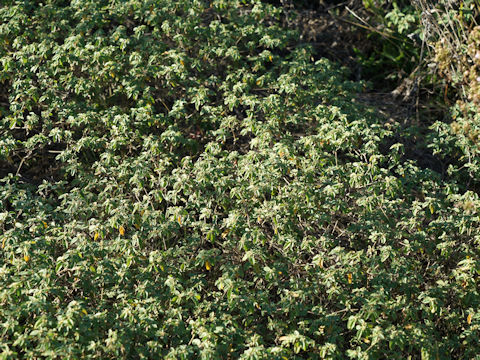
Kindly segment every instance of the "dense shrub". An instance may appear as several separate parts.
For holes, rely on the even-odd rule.
[[[376,88],[393,89],[403,80],[417,73],[421,54],[420,38],[421,30],[419,13],[409,0],[371,0],[355,1],[351,0],[351,9],[347,6],[348,22],[355,25],[355,31],[364,33],[364,41],[356,43],[354,48],[357,60],[362,66],[362,77],[375,83]]]
[[[255,1],[144,0],[114,1],[10,1],[0,9],[1,103],[1,162],[4,175],[1,181],[0,359],[70,358],[261,359],[334,359],[475,358],[479,334],[479,196],[452,177],[447,183],[439,174],[405,159],[403,145],[390,143],[396,126],[354,101],[363,86],[346,80],[348,73],[325,59],[316,60],[312,48],[297,41],[297,33],[280,28],[280,9]]]
[[[477,23],[480,20],[478,2],[472,1],[464,1],[457,3],[449,1],[430,2],[425,0],[419,0],[415,3],[422,16],[422,29],[429,52],[427,58],[430,73],[434,75],[437,83],[442,86],[446,103],[450,99],[453,104],[450,109],[451,120],[448,124],[440,121],[435,123],[432,140],[432,147],[441,157],[456,159],[450,167],[449,172],[459,178],[461,177],[473,187],[478,189],[478,176],[480,172],[480,165],[478,161],[479,149],[478,142],[480,134],[480,124],[478,116],[478,107],[480,103],[480,74],[479,70],[480,58],[480,28]]]

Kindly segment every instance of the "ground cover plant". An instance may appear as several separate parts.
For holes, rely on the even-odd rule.
[[[479,328],[479,196],[461,165],[446,175],[408,158],[404,143],[397,138],[419,136],[356,100],[367,84],[349,80],[348,70],[318,56],[312,45],[299,40],[299,32],[282,27],[282,6],[254,0],[182,0],[74,1],[46,0],[42,2],[4,1],[0,9],[0,129],[0,199],[0,359],[391,359],[473,359],[478,353]],[[438,136],[428,145],[439,154],[455,144],[455,138]]]

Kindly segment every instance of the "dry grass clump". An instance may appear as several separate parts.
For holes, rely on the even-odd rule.
[[[423,37],[428,50],[429,67],[438,75],[443,78],[457,89],[459,98],[463,101],[473,101],[476,105],[480,104],[480,27],[477,22],[479,13],[479,6],[472,0],[462,1],[440,0],[442,1],[412,0],[413,3],[422,14]]]

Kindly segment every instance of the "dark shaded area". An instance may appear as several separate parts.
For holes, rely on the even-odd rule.
[[[414,48],[418,44],[403,35],[395,34],[398,39],[387,37],[375,29],[379,24],[375,24],[375,15],[367,9],[362,0],[332,1],[321,1],[264,0],[268,3],[284,8],[284,26],[297,29],[301,34],[301,39],[313,46],[317,54],[318,58],[325,57],[351,69],[351,80],[356,81],[364,80],[370,82],[377,91],[392,91],[401,85],[403,79],[411,74],[417,64],[414,59],[419,56]],[[409,1],[397,1],[398,6],[402,7],[410,5]],[[389,77],[394,72],[398,73],[393,77]],[[384,54],[394,57],[396,59],[391,59]],[[391,8],[392,4],[384,6]]]
[[[353,0],[339,3],[332,1],[329,2],[325,1],[311,2],[266,1],[278,5],[280,4],[284,9],[284,13],[283,22],[285,27],[295,29],[299,31],[301,40],[314,48],[317,59],[325,57],[351,69],[351,80],[358,81],[362,79],[362,70],[360,65],[356,59],[355,46],[366,43],[366,37],[363,30],[354,27],[346,21],[348,17],[348,12],[345,6],[350,6],[354,8],[358,7],[358,1]]]

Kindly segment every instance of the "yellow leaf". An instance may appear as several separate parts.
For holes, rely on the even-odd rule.
[[[405,329],[409,330],[412,329],[413,326],[410,324],[409,324],[405,326]]]
[[[134,225],[137,230],[139,230],[140,229],[140,225],[136,223]]]
[[[82,309],[82,313],[86,315],[87,315],[87,311],[84,309]]]
[[[113,79],[115,76],[116,75],[112,72],[110,72],[110,75]]]
[[[470,313],[467,317],[467,324],[470,325],[473,317],[472,313],[471,315]]]
[[[42,221],[42,223],[45,229],[48,227],[47,223],[44,221]]]
[[[120,225],[119,230],[120,235],[122,235],[122,237],[125,233],[125,229],[122,225],[121,227]]]
[[[29,262],[30,261],[30,257],[28,255],[24,255],[24,260],[25,262]]]
[[[99,233],[97,232],[95,232],[94,237],[94,241],[97,241],[99,237]]]
[[[177,217],[177,223],[178,221],[179,225],[182,225],[182,219],[180,215]]]
[[[434,207],[431,203],[429,207],[431,214],[435,213],[434,212]]]
[[[184,66],[185,66],[185,64],[183,60],[180,60],[181,65]]]
[[[211,265],[208,260],[207,262],[206,260],[205,267],[209,272],[211,269]]]
[[[270,54],[269,56],[269,61],[272,62],[273,60],[272,56]]]
[[[348,282],[350,284],[352,284],[352,274],[350,273],[347,274]]]
[[[5,236],[2,241],[2,244],[1,248],[4,249],[6,240]]]

